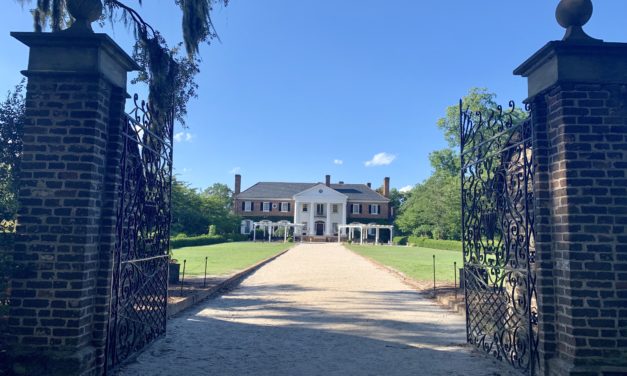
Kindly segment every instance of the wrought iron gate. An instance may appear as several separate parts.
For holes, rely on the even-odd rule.
[[[157,123],[153,117],[153,113],[145,102],[138,103],[138,96],[134,95],[135,108],[126,117],[123,131],[124,145],[121,161],[122,177],[116,228],[117,235],[113,267],[112,291],[107,348],[107,370],[112,368],[163,334],[166,328],[168,258],[170,223],[170,208],[172,173],[172,142],[173,120],[170,116]]]
[[[526,374],[534,375],[538,362],[538,319],[535,282],[534,198],[533,188],[534,172],[532,141],[532,121],[530,117],[523,121],[520,115],[528,116],[515,108],[512,101],[506,112],[500,107],[488,114],[476,113],[464,108],[460,101],[462,217],[464,272],[468,342]]]

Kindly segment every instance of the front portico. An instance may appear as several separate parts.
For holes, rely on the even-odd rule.
[[[323,184],[318,184],[293,196],[295,205],[294,210],[294,223],[303,224],[303,235],[316,236],[330,236],[338,234],[340,225],[346,225],[347,207],[348,197],[345,195]]]

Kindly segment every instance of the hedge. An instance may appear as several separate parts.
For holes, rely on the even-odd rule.
[[[406,236],[395,236],[393,239],[393,244],[398,245],[407,245],[408,237]]]
[[[421,237],[410,236],[407,240],[410,245],[414,245],[420,247],[436,249],[455,251],[462,252],[462,242],[453,240],[438,240]]]
[[[248,240],[248,236],[244,235],[235,234],[226,236],[220,235],[202,235],[193,237],[177,236],[170,239],[170,245],[171,249],[176,249],[185,247],[189,247],[209,245],[218,244],[227,242],[238,241],[243,241]]]

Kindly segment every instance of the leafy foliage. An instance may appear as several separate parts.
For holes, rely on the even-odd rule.
[[[459,177],[440,171],[433,175],[423,183],[418,185],[412,190],[411,195],[401,208],[401,212],[396,220],[396,224],[403,233],[440,239],[459,239],[461,234],[461,201]]]
[[[475,113],[481,113],[487,119],[492,111],[498,111],[499,106],[496,101],[497,95],[484,88],[475,88],[470,89],[467,95],[462,99],[464,110],[468,110]],[[437,126],[443,131],[445,138],[449,144],[450,148],[459,148],[460,144],[460,119],[459,115],[460,111],[459,104],[456,104],[447,108],[445,112],[445,117],[441,118],[437,121]],[[511,114],[514,121],[519,121],[525,119],[528,115],[521,109],[515,109]]]
[[[24,106],[25,102],[24,91],[24,79],[13,91],[8,93],[4,102],[0,103],[0,222],[6,223],[14,220],[17,212],[17,192],[19,180],[19,169],[22,146],[22,134],[24,122]]]
[[[8,310],[7,287],[10,275],[13,267],[12,256],[14,237],[14,226],[18,207],[17,198],[20,159],[22,148],[21,136],[24,123],[24,80],[13,91],[9,92],[4,102],[0,103],[0,317],[4,316]],[[2,356],[1,351],[2,344],[0,342],[0,357]]]
[[[172,219],[171,232],[173,235],[183,233],[192,236],[196,236],[208,233],[209,226],[215,226],[215,234],[219,235],[232,234],[239,228],[240,219],[230,212],[230,207],[231,195],[225,196],[228,192],[212,190],[212,187],[219,187],[223,185],[216,184],[202,192],[200,192],[184,182],[174,180],[172,190]]]

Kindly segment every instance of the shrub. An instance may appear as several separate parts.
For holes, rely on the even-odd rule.
[[[0,232],[0,318],[8,313],[8,282],[13,269],[10,255],[13,249],[14,233],[4,232]]]
[[[414,245],[420,247],[445,250],[456,251],[462,251],[462,244],[460,241],[448,240],[438,240],[421,237],[410,236],[408,239],[409,244]]]
[[[226,242],[227,240],[224,236],[218,235],[213,236],[207,235],[200,235],[202,236],[190,237],[178,237],[170,239],[170,245],[171,249],[176,249],[185,247],[189,247],[207,245],[217,244]]]
[[[236,242],[245,241],[249,240],[249,235],[239,234],[228,234],[227,236],[226,234],[227,241],[232,242]]]
[[[240,234],[214,235],[203,235],[192,237],[188,237],[183,234],[179,234],[175,237],[170,239],[170,249],[176,249],[186,247],[190,247],[208,245],[218,244],[228,242],[234,242],[245,241],[249,240],[249,236]]]
[[[398,245],[407,245],[408,237],[406,236],[395,236],[393,239],[393,244]]]

